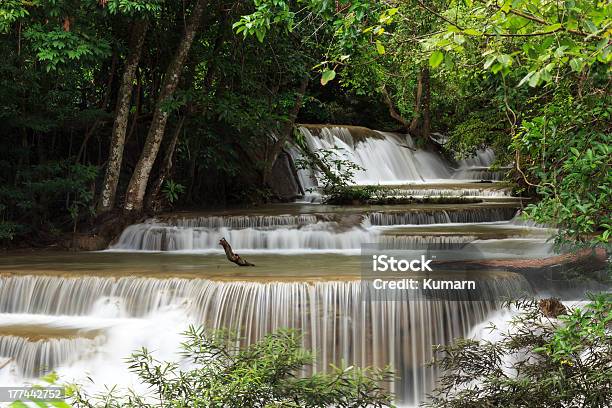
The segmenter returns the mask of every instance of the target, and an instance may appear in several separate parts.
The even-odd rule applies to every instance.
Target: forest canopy
[[[446,154],[460,159],[487,145],[495,148],[499,165],[512,165],[507,175],[517,193],[535,198],[524,212],[537,222],[561,226],[559,240],[590,244],[609,242],[612,229],[611,117],[612,3],[605,1],[500,0],[496,1],[397,1],[257,0],[252,2],[136,0],[4,0],[0,6],[0,149],[0,238],[6,245],[26,238],[36,243],[54,243],[66,233],[95,228],[110,213],[150,213],[174,207],[189,208],[236,203],[260,203],[277,199],[270,185],[272,166],[299,123],[339,123],[409,133],[426,145],[432,132],[447,135]]]

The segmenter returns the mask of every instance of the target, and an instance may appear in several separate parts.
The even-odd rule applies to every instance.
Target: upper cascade
[[[386,132],[382,132],[359,127],[343,126],[329,126],[303,125],[298,128],[309,150],[314,151],[335,149],[338,154],[364,169],[355,172],[354,182],[358,185],[385,184],[400,184],[410,182],[424,182],[451,178],[452,169],[440,156],[432,152],[416,148],[413,139],[408,135]],[[305,179],[304,174],[299,179]]]
[[[410,135],[373,130],[356,126],[322,125],[301,125],[298,129],[303,138],[305,147],[312,152],[324,150],[333,150],[343,159],[350,161],[363,169],[355,171],[354,178],[355,185],[395,185],[425,183],[452,183],[458,180],[471,181],[497,181],[502,179],[503,171],[491,170],[490,167],[495,160],[495,153],[489,148],[477,151],[474,156],[463,159],[453,165],[441,155],[432,150],[417,148],[415,141]],[[317,186],[316,174],[302,168],[297,174],[304,191]],[[293,146],[288,149],[294,161],[303,158],[299,148]]]

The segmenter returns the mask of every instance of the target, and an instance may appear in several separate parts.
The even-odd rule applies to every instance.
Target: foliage
[[[22,400],[18,400],[13,402],[8,405],[8,408],[28,408],[32,403],[36,406],[42,408],[71,408],[71,405],[64,401],[60,400],[54,400],[46,401],[32,398],[34,399]],[[42,389],[46,387],[63,388],[65,397],[71,397],[74,390],[72,386],[66,386],[59,383],[59,376],[54,371],[40,378],[41,383],[31,385],[33,390]]]
[[[173,182],[184,186],[183,194],[172,194],[174,206],[213,205],[252,201],[248,191],[265,200],[270,198],[262,176],[273,160],[274,135],[284,129],[303,78],[316,72],[316,80],[310,80],[296,123],[347,123],[396,131],[401,121],[390,117],[388,104],[407,122],[423,117],[414,104],[417,84],[424,67],[430,64],[431,130],[450,135],[448,147],[461,158],[486,144],[494,148],[501,164],[519,163],[512,175],[520,193],[542,199],[526,212],[534,219],[561,226],[560,240],[600,243],[609,240],[609,161],[603,156],[610,150],[608,119],[610,63],[610,2],[524,0],[492,2],[453,0],[442,1],[302,0],[260,0],[238,3],[221,0],[209,3],[205,23],[196,36],[175,95],[163,103],[171,126],[184,115],[189,117],[174,157]],[[29,202],[25,173],[38,180],[32,169],[57,163],[103,168],[107,161],[118,92],[135,22],[145,18],[149,23],[134,86],[118,198],[120,202],[127,182],[142,149],[166,66],[175,51],[192,2],[136,0],[30,1],[6,0],[0,3],[0,130],[2,140],[1,181],[7,201],[2,201],[0,235],[7,238],[43,230],[42,236],[74,228],[74,220],[84,221],[90,199],[71,198],[44,211],[45,197],[31,214],[18,207]],[[363,200],[378,193],[367,188],[347,188],[348,183],[326,174],[339,201]],[[100,176],[88,182],[91,193],[100,192]],[[569,118],[577,111],[580,118],[573,128]],[[74,172],[64,172],[67,181]],[[581,153],[573,156],[570,146]]]
[[[97,178],[98,168],[94,166],[75,164],[65,161],[60,162],[50,162],[43,165],[33,165],[27,168],[20,169],[16,175],[17,185],[11,185],[7,183],[0,186],[0,201],[4,204],[1,212],[6,220],[2,225],[3,239],[12,239],[18,234],[29,233],[32,227],[47,231],[52,235],[57,227],[68,223],[68,217],[73,227],[82,215],[92,214],[93,194],[91,183]],[[47,215],[51,213],[62,215],[52,221]],[[20,220],[21,222],[9,221],[7,220]]]
[[[536,300],[528,300],[513,302],[518,312],[512,319],[508,331],[492,326],[498,341],[460,339],[450,346],[437,346],[438,357],[433,363],[443,371],[438,385],[426,407],[456,407],[533,406],[535,400],[538,406],[551,407],[564,406],[605,407],[612,398],[612,335],[610,323],[612,319],[612,297],[608,294],[592,298],[588,304],[571,309],[557,319],[544,315]]]
[[[344,156],[341,148],[327,149],[321,149],[317,151],[311,152],[306,148],[301,148],[304,155],[301,159],[296,160],[296,166],[301,169],[309,169],[315,173],[322,193],[325,195],[324,202],[330,204],[351,204],[357,202],[366,202],[375,195],[379,194],[382,190],[376,186],[354,186],[354,180],[355,172],[365,170],[360,166]]]
[[[167,201],[172,204],[176,202],[181,194],[185,192],[185,187],[181,184],[177,183],[172,180],[166,180],[163,187],[162,191]]]
[[[528,174],[542,200],[527,207],[526,213],[537,222],[558,225],[562,227],[557,240],[561,242],[572,240],[594,244],[609,242],[612,232],[612,140],[610,121],[612,114],[612,105],[608,96],[577,100],[569,94],[563,94],[541,109],[529,120],[524,121],[513,142],[522,171]]]
[[[455,158],[460,159],[473,156],[477,150],[497,145],[505,138],[504,119],[495,111],[483,111],[470,114],[464,121],[457,124],[449,134],[448,142],[443,146],[447,151],[455,156]]]
[[[566,71],[580,72],[595,64],[612,62],[612,45],[609,41],[609,31],[612,20],[612,6],[606,1],[580,1],[552,2],[537,0],[519,0],[498,2],[452,1],[446,12],[440,14],[444,18],[445,30],[431,37],[430,43],[435,49],[432,54],[438,56],[431,65],[439,66],[444,51],[450,63],[454,53],[463,53],[469,50],[476,44],[484,62],[483,67],[492,73],[506,76],[514,70],[523,71],[519,85],[526,83],[533,87],[548,82],[557,82]],[[508,44],[515,45],[510,51]]]
[[[194,406],[215,407],[339,407],[382,407],[391,405],[391,397],[379,384],[392,378],[388,370],[350,367],[331,367],[328,372],[297,377],[298,372],[313,363],[312,355],[301,348],[301,337],[292,331],[281,331],[267,335],[257,342],[240,349],[236,348],[236,339],[223,332],[207,333],[204,329],[191,327],[185,334],[186,340],[182,345],[184,361],[192,366],[188,369],[181,369],[178,363],[157,361],[148,350],[143,349],[133,354],[128,361],[130,368],[151,390],[147,395],[139,395],[133,391],[126,393],[113,388],[108,394],[90,396],[77,387],[74,397],[74,407],[190,407]]]

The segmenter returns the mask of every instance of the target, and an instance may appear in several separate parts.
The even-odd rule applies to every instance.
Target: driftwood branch
[[[225,252],[226,256],[229,261],[234,263],[240,266],[255,266],[255,265],[247,261],[239,256],[238,254],[234,253],[228,241],[224,237],[218,242],[223,248]]]

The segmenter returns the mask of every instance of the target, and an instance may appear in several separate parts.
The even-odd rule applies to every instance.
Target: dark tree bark
[[[184,64],[196,34],[199,28],[207,0],[196,0],[195,4],[187,23],[183,37],[165,73],[153,115],[152,121],[146,138],[142,153],[137,163],[128,186],[123,210],[130,211],[142,211],[145,192],[151,171],[159,150],[164,135],[169,113],[163,106],[174,94],[178,84]]]
[[[430,74],[429,67],[426,66],[423,70],[423,120],[421,130],[421,137],[426,138],[430,137],[431,129],[431,120],[430,103],[431,99],[430,78]]]
[[[130,42],[130,49],[118,95],[115,119],[113,126],[109,151],[109,157],[108,161],[100,199],[97,210],[98,214],[111,210],[114,207],[117,188],[122,161],[127,127],[129,118],[133,85],[143,46],[148,26],[148,22],[144,20],[135,21],[132,31]]]
[[[170,173],[173,163],[173,157],[179,137],[182,131],[186,116],[182,115],[177,124],[172,138],[169,142],[162,163],[160,172],[153,185],[149,189],[145,202],[145,208],[150,211],[154,209],[160,191],[163,183]]]
[[[299,113],[308,84],[309,78],[305,75],[300,84],[300,88],[298,89],[295,103],[280,131],[275,142],[274,143],[266,156],[265,167],[263,171],[262,178],[263,183],[267,184],[271,176],[273,165],[285,146],[286,142],[291,138],[295,122]]]
[[[242,258],[237,254],[232,251],[231,245],[227,242],[225,238],[223,238],[218,242],[223,248],[225,252],[226,256],[229,261],[234,263],[240,266],[256,266]]]
[[[429,137],[431,131],[430,104],[431,95],[430,88],[430,75],[428,66],[424,66],[419,73],[415,99],[415,106],[414,115],[409,128],[409,132],[413,135],[425,138]]]

